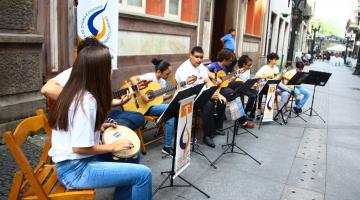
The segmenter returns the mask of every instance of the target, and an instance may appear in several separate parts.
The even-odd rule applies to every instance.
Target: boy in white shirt
[[[275,53],[271,53],[267,55],[267,60],[268,64],[261,67],[258,71],[255,76],[257,78],[265,79],[267,80],[277,78],[277,77],[279,73],[279,69],[276,65],[278,64],[279,56]],[[283,108],[282,107],[287,101],[289,97],[292,90],[285,85],[279,82],[277,92],[280,94],[281,98],[279,105],[279,108]],[[285,67],[284,71],[286,69]]]
[[[218,103],[217,110],[218,115],[216,117],[213,115],[214,111],[214,105],[213,101],[208,101],[203,105],[202,110],[202,116],[204,136],[204,143],[210,147],[215,148],[215,144],[212,137],[218,134],[216,129],[221,129],[222,127],[226,102],[226,98],[216,91],[212,98],[213,99],[218,99]],[[208,71],[206,67],[202,64],[203,58],[203,49],[198,46],[192,49],[190,54],[190,58],[181,65],[177,70],[175,74],[177,84],[187,80],[191,76],[197,76],[197,81],[192,85],[196,85],[204,83],[208,87],[214,86],[213,85],[208,76]]]

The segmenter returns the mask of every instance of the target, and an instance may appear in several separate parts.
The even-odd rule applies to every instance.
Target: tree
[[[312,24],[314,27],[318,27],[320,24],[321,28],[320,31],[316,34],[319,36],[324,36],[335,35],[341,37],[343,37],[343,34],[339,28],[333,25],[333,24],[326,20],[322,19],[314,19],[312,20]]]

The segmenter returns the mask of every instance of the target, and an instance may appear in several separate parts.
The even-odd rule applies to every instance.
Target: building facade
[[[235,39],[235,52],[237,56],[248,54],[254,61],[255,70],[266,62],[265,57],[270,52],[276,52],[285,61],[288,46],[290,25],[291,7],[291,1],[274,0],[118,0],[118,9],[119,15],[117,68],[113,74],[112,82],[114,90],[132,75],[149,72],[155,70],[150,61],[154,58],[160,58],[168,61],[173,65],[173,73],[179,65],[189,58],[189,53],[192,47],[198,45],[204,48],[205,63],[216,60],[217,53],[222,49],[221,38],[226,34],[230,28],[235,28],[237,33]],[[0,100],[1,106],[0,125],[0,131],[9,130],[9,124],[15,125],[18,120],[32,114],[36,108],[46,108],[46,101],[39,91],[44,82],[72,65],[76,48],[77,41],[76,18],[77,14],[75,0],[19,0],[15,1],[6,0],[0,6],[5,12],[0,12],[0,55],[1,83]]]

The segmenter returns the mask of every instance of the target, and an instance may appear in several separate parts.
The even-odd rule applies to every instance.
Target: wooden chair
[[[69,200],[94,199],[95,195],[95,190],[75,190],[67,191],[61,183],[59,183],[56,174],[56,169],[55,165],[50,163],[50,159],[48,155],[48,150],[50,149],[51,133],[47,118],[41,109],[36,111],[36,116],[30,117],[19,123],[14,132],[7,131],[3,135],[5,142],[8,147],[20,170],[16,172],[9,195],[9,199],[62,199]],[[38,165],[33,170],[28,161],[21,149],[21,145],[25,142],[29,134],[37,131],[41,129],[44,129],[50,140],[45,143]]]
[[[157,126],[147,127],[147,126],[149,122],[154,122],[154,124],[159,117],[157,116],[152,116],[146,115],[144,116],[145,120],[145,124],[141,127],[136,130],[137,134],[140,140],[140,144],[141,152],[144,154],[146,154],[146,146],[158,141],[164,138],[165,130],[164,123],[161,123],[161,124]],[[154,138],[146,142],[144,142],[143,134],[152,130],[155,130],[153,129],[158,129],[158,131]]]

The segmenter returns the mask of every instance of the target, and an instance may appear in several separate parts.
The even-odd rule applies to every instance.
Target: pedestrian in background
[[[228,33],[229,34],[227,34],[221,38],[221,41],[223,45],[223,48],[230,51],[234,53],[235,49],[235,40],[236,30],[232,28],[231,28]]]

